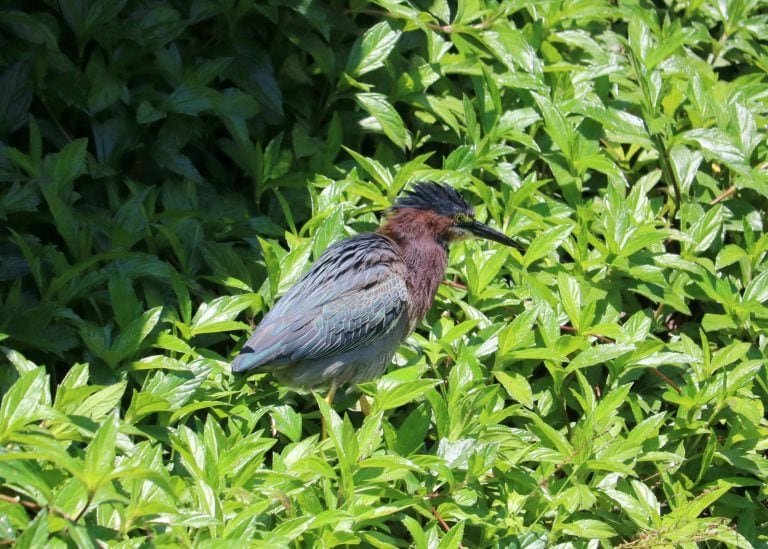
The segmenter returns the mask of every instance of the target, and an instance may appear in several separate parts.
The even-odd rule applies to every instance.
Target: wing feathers
[[[389,238],[373,233],[366,233],[345,240],[330,247],[304,276],[286,294],[264,318],[254,332],[233,364],[233,371],[242,371],[262,366],[278,367],[298,361],[333,356],[367,345],[387,335],[395,328],[406,311],[407,295],[404,263],[397,247]]]

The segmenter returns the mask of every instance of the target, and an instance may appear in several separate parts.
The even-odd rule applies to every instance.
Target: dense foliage
[[[760,0],[433,0],[326,2],[270,0],[18,0],[0,7],[0,383],[0,543],[22,546],[230,546],[234,540],[266,546],[478,547],[763,545],[768,542],[767,440],[768,156],[765,127],[768,110],[768,8]],[[362,386],[374,404],[370,416],[358,412],[355,392],[338,396],[332,410],[320,399],[281,388],[268,373],[233,378],[228,362],[267,308],[333,240],[377,226],[378,216],[404,186],[423,179],[451,183],[475,203],[479,217],[525,243],[525,253],[478,241],[456,245],[436,305],[383,379]],[[328,439],[319,437],[321,413],[330,426]]]

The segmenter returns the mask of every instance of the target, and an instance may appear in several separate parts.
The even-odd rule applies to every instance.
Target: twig
[[[71,520],[75,523],[79,522],[80,519],[85,515],[89,508],[93,500],[94,494],[89,492],[85,506],[81,510],[75,518]]]
[[[732,194],[733,194],[736,189],[735,185],[731,185],[728,189],[718,196],[709,202],[710,205],[714,205],[722,201],[728,197]]]
[[[589,333],[585,335],[588,335],[594,337],[599,341],[603,343],[615,343],[615,340],[598,334],[593,334]],[[560,328],[561,330],[574,333],[579,331],[577,329],[569,325],[561,325]]]
[[[31,501],[22,500],[20,496],[11,496],[4,494],[0,494],[0,500],[8,503],[20,505],[31,511],[38,512],[42,510],[43,506]],[[53,507],[45,506],[49,513],[54,514],[71,522],[77,522],[72,518],[65,513]]]
[[[65,138],[69,143],[73,142],[73,139],[61,123],[56,115],[46,100],[42,99],[41,102],[59,130]]]
[[[4,501],[13,504],[18,504],[30,510],[37,511],[41,510],[41,506],[36,503],[23,500],[18,496],[13,497],[4,494],[0,494],[0,501]]]
[[[449,25],[439,25],[430,23],[426,25],[429,28],[436,31],[441,32],[448,34],[453,33],[454,29],[453,25],[447,24]]]
[[[444,530],[446,532],[450,531],[450,527],[445,521],[434,506],[431,509],[431,510],[433,514],[438,521],[441,526]]]
[[[447,280],[447,279],[442,281],[443,284],[449,287],[466,291],[468,289],[466,285],[452,280]]]
[[[657,368],[652,368],[651,371],[658,377],[673,388],[676,392],[681,393],[680,387],[669,378],[658,370]]]

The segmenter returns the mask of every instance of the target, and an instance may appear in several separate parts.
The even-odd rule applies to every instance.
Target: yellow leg
[[[330,406],[332,405],[335,395],[337,387],[335,382],[331,382],[331,384],[324,400]],[[327,439],[327,427],[324,415],[321,415],[321,435],[322,439]]]
[[[324,400],[329,406],[332,405],[335,395],[337,388],[336,383],[332,381],[328,391],[328,392]]]
[[[371,412],[371,405],[366,396],[362,394],[359,399],[360,409],[364,416],[369,416]]]

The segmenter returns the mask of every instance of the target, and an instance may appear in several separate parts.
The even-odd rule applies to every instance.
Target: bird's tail
[[[285,328],[292,325],[292,319],[288,318],[285,323],[278,326],[265,320],[251,335],[242,348],[239,354],[232,362],[231,369],[233,373],[240,373],[266,366],[270,368],[284,364],[286,359],[285,351],[290,339],[294,334]]]
[[[233,373],[242,373],[259,367],[264,364],[264,353],[257,353],[249,347],[245,346],[237,357],[236,356],[231,365],[231,369]]]

